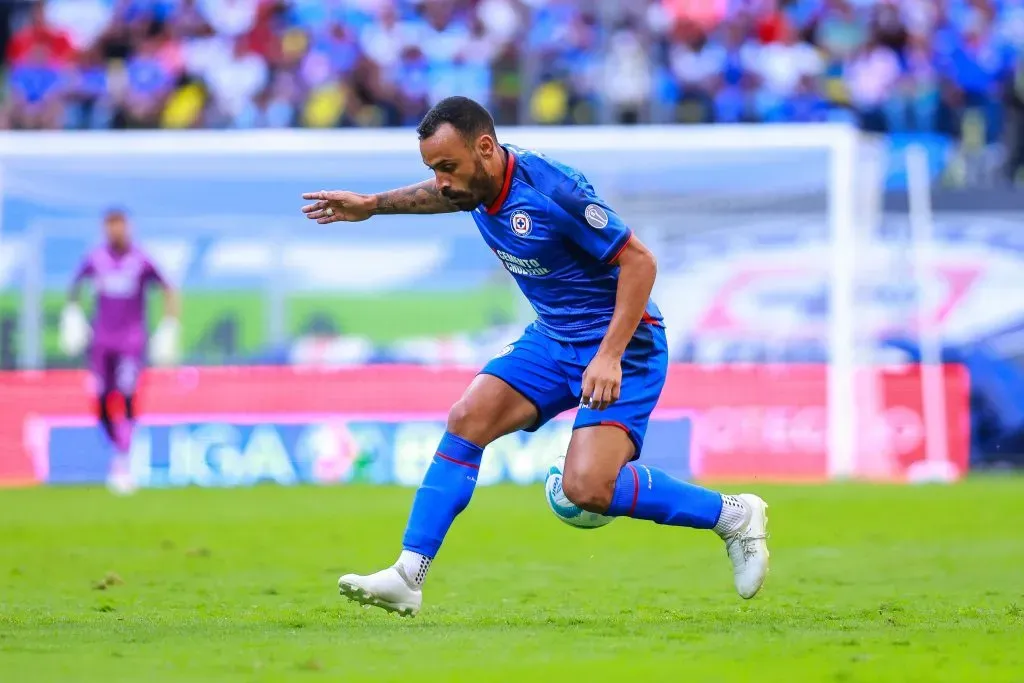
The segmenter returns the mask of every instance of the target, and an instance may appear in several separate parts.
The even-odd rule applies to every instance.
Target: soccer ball
[[[546,500],[549,507],[556,517],[563,522],[576,528],[587,529],[602,527],[612,522],[615,518],[584,510],[573,503],[564,495],[562,488],[562,482],[565,457],[561,456],[549,469],[546,477],[545,486]]]

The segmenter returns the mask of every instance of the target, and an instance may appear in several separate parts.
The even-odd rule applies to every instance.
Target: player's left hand
[[[179,355],[179,338],[180,326],[178,320],[171,316],[166,316],[160,322],[151,340],[151,359],[154,364],[160,366],[171,366],[177,363]]]
[[[619,399],[622,379],[621,360],[617,356],[598,353],[590,363],[583,374],[580,406],[600,411],[608,407]]]

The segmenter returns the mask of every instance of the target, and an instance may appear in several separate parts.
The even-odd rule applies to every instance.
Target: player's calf
[[[502,381],[490,376],[482,375],[473,382],[462,398],[453,405],[449,413],[446,429],[415,498],[403,542],[403,548],[427,559],[434,557],[456,516],[466,508],[473,494],[484,447],[496,439],[533,419],[532,405]]]
[[[453,522],[469,503],[474,491],[484,447],[501,436],[531,424],[537,417],[534,405],[500,379],[480,374],[450,411],[446,429],[414,499],[403,540],[401,554],[393,567],[369,576],[349,574],[339,578],[339,590],[343,596],[362,603],[410,615],[418,611],[421,598],[420,592],[430,566]]]
[[[117,444],[117,431],[111,411],[112,392],[103,392],[97,399],[96,407],[97,413],[97,418],[104,433],[112,444]]]
[[[733,565],[734,580],[737,591],[743,598],[751,598],[759,591],[768,572],[767,525],[766,503],[750,493],[737,496],[726,495],[679,480],[658,469],[629,461],[633,454],[632,438],[622,430],[608,425],[594,425],[576,430],[570,443],[562,486],[566,496],[578,506],[602,514],[648,520],[659,524],[712,530],[725,541],[727,552]],[[608,471],[622,461],[626,463],[612,477]],[[610,500],[606,483],[610,477],[612,482]]]

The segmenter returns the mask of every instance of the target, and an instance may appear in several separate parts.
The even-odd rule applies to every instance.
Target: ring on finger
[[[327,216],[332,216],[334,215],[334,211],[333,208],[328,207],[325,212]]]

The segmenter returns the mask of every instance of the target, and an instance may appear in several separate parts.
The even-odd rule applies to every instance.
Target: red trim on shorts
[[[607,264],[612,265],[616,262],[631,241],[634,237],[634,233],[630,232],[627,238],[622,245],[606,262]]]
[[[445,460],[461,466],[476,470],[479,470],[479,465],[464,461],[459,460],[446,455],[439,451],[434,454],[444,460]]]
[[[659,320],[653,317],[645,310],[641,320],[641,324],[649,324],[661,327],[664,324]]]
[[[601,426],[609,426],[616,427],[624,431],[627,435],[631,435],[630,429],[624,424],[620,422],[614,421],[602,421],[598,423]]]
[[[510,151],[506,150],[507,156],[507,161],[502,188],[498,196],[493,203],[486,208],[487,214],[493,215],[499,212],[509,193],[514,173],[515,159],[515,155]]]
[[[635,467],[629,463],[627,466],[633,476],[634,484],[634,490],[632,502],[629,511],[628,516],[633,517],[637,505],[639,493],[639,477]]]

